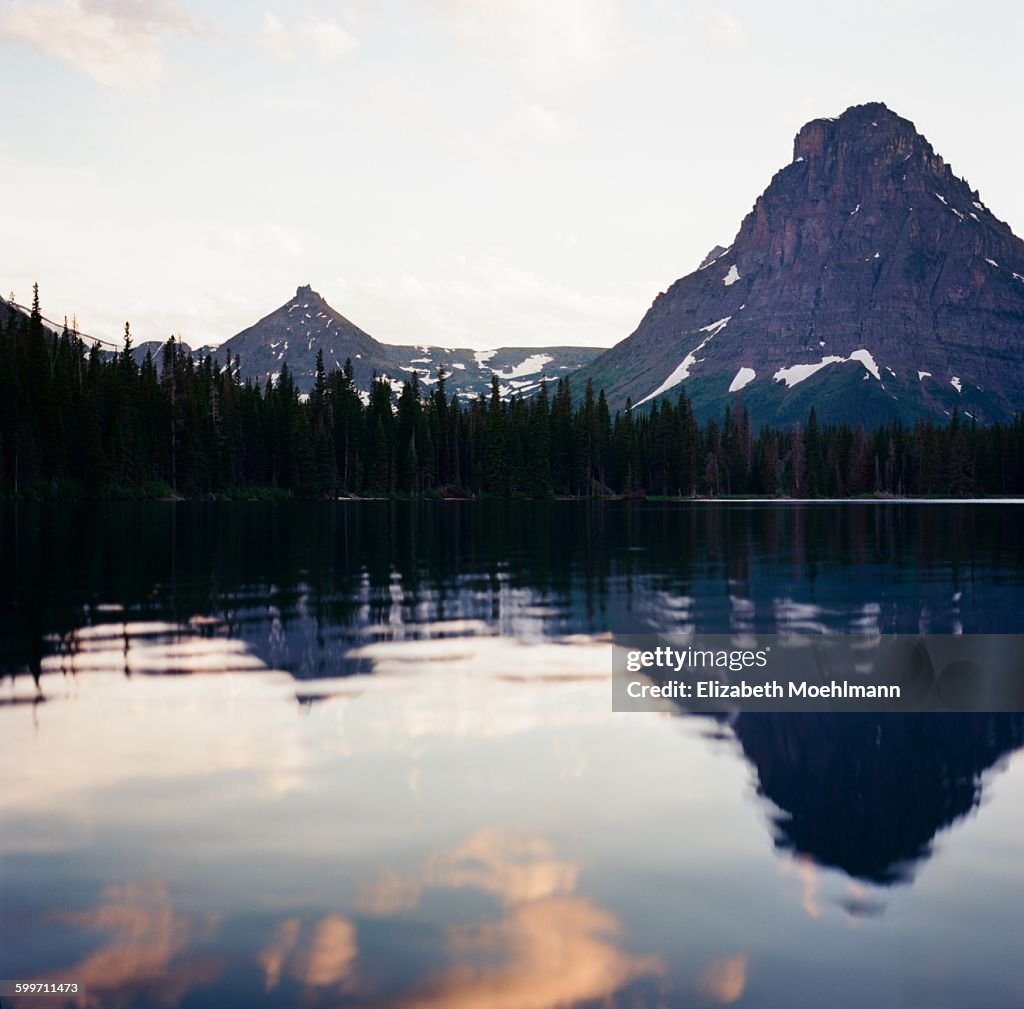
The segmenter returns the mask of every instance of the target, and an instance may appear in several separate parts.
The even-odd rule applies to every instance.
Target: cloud
[[[290,27],[274,15],[268,12],[264,16],[260,35],[262,43],[275,57],[284,61],[291,61],[312,55],[326,63],[333,63],[348,55],[357,46],[357,38],[336,22],[309,18]]]
[[[167,63],[159,39],[166,34],[200,34],[200,29],[178,0],[8,0],[0,8],[0,39],[27,44],[49,56],[67,63],[105,86],[120,89],[151,87],[166,73]]]
[[[364,913],[378,916],[394,914],[417,907],[425,889],[438,888],[456,889],[471,888],[492,894],[506,904],[514,904],[571,892],[576,885],[579,869],[574,863],[556,857],[551,845],[543,838],[485,827],[450,851],[441,853],[429,860],[418,877],[404,878],[389,872],[378,883],[364,886],[360,891],[359,906]]]
[[[581,867],[558,856],[552,843],[540,836],[485,827],[455,846],[428,859],[418,875],[405,879],[388,873],[380,886],[365,890],[360,901],[364,913],[391,915],[415,908],[426,889],[473,889],[496,896],[503,904],[498,918],[448,927],[447,944],[453,964],[404,994],[398,1003],[405,1009],[557,1009],[585,1002],[611,1003],[617,991],[640,978],[664,977],[664,963],[657,956],[635,956],[621,949],[622,925],[616,915],[575,892]]]
[[[198,920],[178,914],[173,908],[166,883],[160,880],[109,885],[104,889],[101,904],[85,910],[62,912],[53,915],[56,921],[86,930],[107,933],[111,936],[109,941],[68,969],[55,971],[55,975],[75,978],[87,994],[80,996],[76,1004],[83,1009],[102,1003],[126,1005],[157,998],[165,1005],[176,1005],[191,988],[211,983],[222,971],[218,961],[197,954],[193,948],[215,933],[219,925],[219,915],[208,915]]]
[[[324,987],[337,985],[348,979],[353,969],[358,952],[355,926],[347,919],[339,915],[331,915],[322,919],[315,928],[306,952],[296,969],[296,977],[306,985],[312,987]]]
[[[610,74],[619,58],[619,20],[616,0],[507,0],[421,0],[441,15],[463,45],[483,58],[505,65],[517,73],[536,96],[549,100],[572,100]]]
[[[481,1005],[496,1009],[559,1009],[585,1002],[611,1004],[615,993],[636,979],[664,976],[664,966],[660,958],[634,956],[623,951],[617,943],[623,928],[615,915],[583,897],[551,897],[512,907],[497,921],[450,929],[451,950],[465,959],[402,999],[406,1009],[472,1009]]]
[[[738,1001],[746,990],[747,978],[748,958],[746,954],[737,954],[732,956],[712,961],[701,974],[698,983],[699,990],[716,1002],[727,1005]]]
[[[299,918],[292,917],[280,923],[275,932],[273,939],[260,953],[258,959],[265,975],[265,991],[269,993],[276,988],[280,981],[284,964],[292,954],[298,941],[301,925]]]

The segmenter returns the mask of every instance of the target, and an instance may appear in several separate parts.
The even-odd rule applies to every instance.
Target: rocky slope
[[[868,426],[894,417],[947,416],[955,407],[986,422],[1008,418],[1024,406],[1024,243],[986,208],[978,193],[956,175],[912,124],[878,102],[850,108],[837,119],[815,119],[797,133],[792,162],[779,171],[743,221],[732,245],[714,250],[698,269],[658,296],[634,333],[582,370],[577,385],[589,378],[606,389],[612,409],[650,403],[685,389],[699,415],[718,417],[739,392],[756,422],[787,423],[804,419],[813,403],[822,419],[862,421]]]

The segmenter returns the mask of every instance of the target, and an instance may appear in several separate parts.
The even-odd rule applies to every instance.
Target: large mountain
[[[1024,407],[1024,243],[986,208],[976,191],[956,175],[912,124],[878,102],[850,108],[838,118],[813,120],[795,138],[792,162],[776,174],[726,249],[716,248],[699,268],[658,296],[634,333],[587,366],[573,382],[579,388],[588,377],[605,389],[612,409],[649,403],[684,388],[700,417],[718,417],[739,391],[755,421],[786,424],[805,419],[812,403],[823,420],[849,420],[870,425],[898,416],[908,420],[926,414],[943,417],[956,408],[985,422],[1005,419]]]
[[[214,353],[221,359],[228,353],[241,360],[241,375],[263,381],[279,374],[285,361],[300,388],[308,391],[313,385],[318,350],[322,349],[327,370],[343,366],[347,358],[352,361],[356,385],[367,391],[375,373],[389,379],[396,387],[416,373],[426,386],[435,382],[439,365],[448,373],[448,391],[470,396],[489,391],[492,372],[498,374],[503,396],[535,391],[543,378],[550,380],[575,371],[598,356],[604,348],[560,347],[504,348],[486,351],[428,346],[402,346],[380,343],[338,312],[308,286],[301,286],[290,301],[226,342]]]

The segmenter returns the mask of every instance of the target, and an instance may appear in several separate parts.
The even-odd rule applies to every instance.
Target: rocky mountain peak
[[[297,301],[302,299],[315,301],[321,304],[325,303],[323,297],[317,292],[312,289],[311,285],[307,284],[298,286],[296,290],[295,299]]]
[[[878,101],[852,107],[836,118],[809,121],[796,135],[793,161],[778,171],[742,223],[732,245],[714,252],[655,301],[635,333],[597,360],[579,378],[603,387],[614,410],[629,398],[638,406],[684,390],[710,416],[720,417],[726,403],[739,391],[757,419],[775,423],[806,419],[809,404],[817,406],[819,416],[873,422],[893,416],[950,416],[954,409],[983,421],[1008,418],[1024,403],[1024,244],[984,206],[977,192],[956,175],[915,126]]]
[[[874,189],[887,185],[907,193],[919,192],[954,181],[951,170],[911,122],[894,113],[884,103],[876,102],[852,107],[836,118],[822,118],[811,121],[798,132],[794,142],[793,165],[802,165],[806,193],[822,198],[837,190],[842,194],[859,186]]]
[[[436,383],[439,370],[445,371],[447,392],[470,398],[490,391],[492,372],[499,377],[501,395],[530,394],[545,380],[552,381],[590,362],[601,351],[597,348],[575,347],[508,347],[485,351],[423,345],[395,345],[379,342],[332,307],[319,293],[308,284],[297,287],[293,298],[223,344],[221,350],[241,362],[241,376],[259,381],[276,380],[286,364],[299,390],[311,390],[320,353],[328,370],[341,368],[350,360],[356,385],[365,396],[375,376],[387,379],[396,390],[415,373],[422,387]]]

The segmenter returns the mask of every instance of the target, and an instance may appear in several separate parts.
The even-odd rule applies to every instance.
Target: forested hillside
[[[107,357],[66,327],[59,336],[44,328],[36,291],[30,316],[9,314],[0,324],[0,494],[5,498],[286,494],[301,497],[388,493],[546,497],[554,495],[726,495],[851,496],[867,494],[966,496],[1024,494],[1024,426],[1019,415],[1010,423],[983,428],[954,414],[943,427],[924,420],[911,429],[896,422],[871,432],[849,426],[819,426],[812,408],[805,425],[754,431],[738,394],[720,421],[698,426],[684,392],[641,416],[628,407],[612,417],[603,393],[589,385],[575,406],[569,377],[531,397],[502,401],[494,378],[491,395],[467,403],[447,394],[443,372],[425,393],[414,375],[397,396],[384,379],[375,381],[367,398],[354,385],[351,364],[327,373],[320,356],[313,393],[301,397],[286,367],[273,384],[242,383],[235,361],[195,360],[172,339],[164,345],[159,369],[151,354],[136,363],[127,325],[123,352]]]

